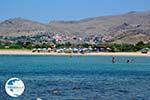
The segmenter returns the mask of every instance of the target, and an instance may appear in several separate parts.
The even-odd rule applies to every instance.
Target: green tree
[[[47,43],[43,43],[41,46],[41,48],[48,48],[48,44]]]
[[[66,42],[64,46],[68,48],[71,47],[71,43],[70,42]]]
[[[135,46],[135,49],[138,51],[145,47],[145,45],[143,41],[138,42]]]
[[[31,42],[26,42],[24,45],[25,48],[28,49],[32,49],[33,47]]]

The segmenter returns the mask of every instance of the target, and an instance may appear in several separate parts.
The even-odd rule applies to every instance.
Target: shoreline
[[[64,56],[62,55],[67,56],[75,56],[73,55],[77,56],[75,55],[79,56],[77,55],[82,56],[149,56],[150,58],[150,53],[144,54],[143,54],[140,52],[101,52],[95,53],[97,52],[87,53],[83,54],[79,53],[64,53],[50,52],[51,53],[47,52],[39,52],[41,53],[36,52],[32,52],[32,50],[19,50],[13,49],[7,50],[3,49],[5,50],[0,50],[0,55],[56,55],[57,56],[61,55]]]

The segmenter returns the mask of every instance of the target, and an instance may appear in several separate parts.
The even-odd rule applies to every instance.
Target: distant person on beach
[[[115,57],[112,57],[112,63],[115,63]]]

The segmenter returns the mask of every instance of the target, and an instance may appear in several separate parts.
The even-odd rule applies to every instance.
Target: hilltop
[[[25,19],[21,18],[12,18],[1,22],[0,25],[0,35],[3,36],[17,36],[28,35],[32,35],[32,34],[36,35],[37,33],[37,32],[41,31],[45,32],[43,31],[47,31],[47,29],[48,29],[46,25],[41,23]]]

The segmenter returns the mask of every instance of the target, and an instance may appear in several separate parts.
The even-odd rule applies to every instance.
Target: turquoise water
[[[112,63],[112,56],[54,56],[24,55],[0,55],[0,100],[35,100],[39,97],[43,100],[150,100],[150,57],[123,57],[119,56],[115,58],[116,63]],[[17,98],[12,98],[7,95],[4,90],[5,82],[12,77],[17,77],[23,80],[26,88],[24,94]],[[133,61],[130,63],[125,63],[128,59]]]

